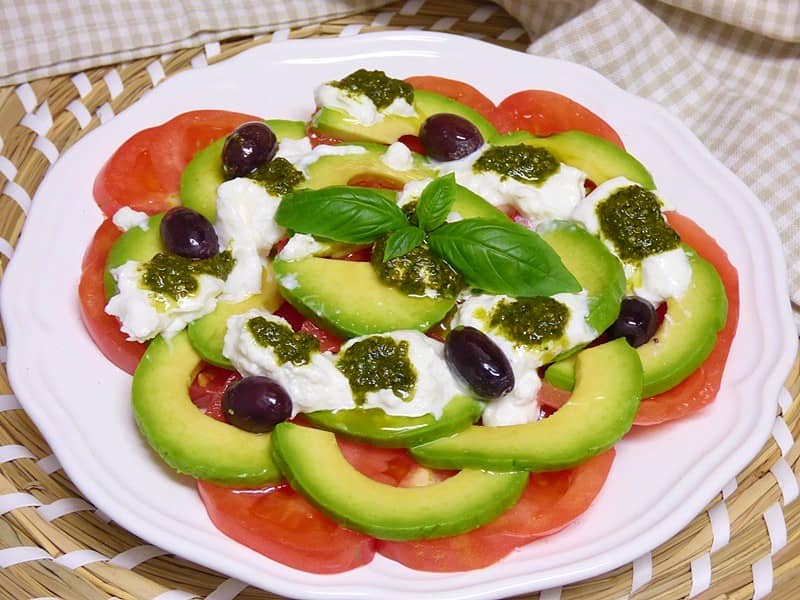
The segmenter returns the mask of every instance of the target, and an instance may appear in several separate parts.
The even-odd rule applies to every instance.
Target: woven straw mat
[[[215,600],[276,598],[268,592],[260,591],[170,555],[121,529],[87,502],[68,479],[39,432],[19,406],[7,381],[4,365],[0,366],[0,598],[133,599],[209,597]],[[528,597],[553,599],[636,598],[646,599],[697,598],[800,598],[800,502],[794,501],[798,495],[797,473],[800,468],[800,382],[796,363],[781,401],[772,436],[757,458],[697,517],[673,539],[633,563],[586,581]],[[132,103],[161,80],[186,69],[200,68],[272,39],[268,36],[232,40],[176,53],[0,89],[0,265],[5,266],[12,255],[31,200],[49,165],[78,139]],[[287,34],[291,38],[346,35],[407,27],[449,31],[524,50],[529,41],[517,22],[501,10],[473,0],[458,3],[414,0],[413,11],[407,8],[409,2],[398,2],[376,11],[296,29]],[[5,338],[0,331],[0,358],[4,364]]]

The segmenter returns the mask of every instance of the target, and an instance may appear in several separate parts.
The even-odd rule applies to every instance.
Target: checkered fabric
[[[785,0],[495,0],[526,27],[534,41],[530,48],[532,53],[575,61],[593,68],[627,90],[660,103],[684,121],[723,163],[741,178],[766,205],[781,236],[787,258],[789,282],[797,322],[800,327],[800,49],[800,2]],[[387,0],[240,0],[222,3],[215,0],[95,0],[91,2],[75,0],[0,0],[0,86],[199,45],[222,39],[297,26],[385,5]],[[425,0],[407,0],[417,9]]]

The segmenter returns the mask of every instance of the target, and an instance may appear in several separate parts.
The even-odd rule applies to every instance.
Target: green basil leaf
[[[469,284],[488,292],[516,297],[548,296],[563,292],[577,292],[581,290],[581,285],[563,264],[557,253],[536,233],[516,223],[495,221],[475,218],[446,224],[429,234],[430,248],[446,260],[463,275]]]
[[[332,186],[317,190],[298,190],[284,195],[276,213],[275,219],[278,224],[293,231],[317,236],[341,242],[360,244],[372,242],[385,233],[408,226],[408,222],[402,210],[381,191],[366,188],[347,186]]]
[[[453,172],[432,181],[426,186],[421,195],[416,210],[416,214],[420,227],[427,231],[431,231],[444,223],[449,213],[455,198],[456,185],[455,176]]]
[[[406,254],[413,249],[422,244],[425,237],[425,233],[422,229],[412,226],[406,226],[391,233],[387,239],[382,260],[384,263],[392,259]]]

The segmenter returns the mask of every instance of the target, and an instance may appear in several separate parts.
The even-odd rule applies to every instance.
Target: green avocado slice
[[[218,421],[203,414],[191,401],[188,390],[202,359],[192,347],[184,331],[167,340],[160,336],[151,342],[133,376],[132,399],[134,416],[139,428],[153,449],[171,466],[181,473],[220,484],[235,486],[253,486],[279,481],[281,475],[272,459],[270,434],[251,433]]]
[[[655,189],[655,184],[649,171],[634,157],[608,140],[580,131],[573,130],[555,134],[545,137],[538,137],[524,131],[515,132],[498,137],[491,141],[493,145],[514,145],[522,143],[547,149],[561,162],[584,171],[592,182],[598,185],[617,176],[623,176],[647,189]]]
[[[577,355],[575,388],[568,402],[550,417],[527,424],[498,427],[472,427],[453,436],[428,443],[411,449],[412,455],[424,465],[437,468],[480,468],[495,471],[516,471],[522,469],[533,471],[549,471],[570,468],[612,447],[630,428],[638,408],[641,395],[642,371],[637,354],[623,338],[607,344],[584,350]]]
[[[417,445],[455,433],[468,427],[480,418],[484,407],[483,403],[467,396],[458,395],[454,397],[444,408],[441,416],[437,419],[430,415],[418,417],[407,417],[388,415],[382,410],[377,408],[333,411],[318,411],[304,414],[311,424],[355,440],[368,442],[375,446],[384,447],[408,447]]]
[[[205,148],[199,151],[184,169],[181,175],[180,188],[179,193],[183,206],[190,208],[202,214],[213,223],[216,216],[216,207],[217,189],[225,180],[222,164],[222,151],[226,136],[213,142]],[[305,122],[276,119],[264,121],[275,134],[278,141],[285,139],[300,139],[306,135]]]
[[[362,474],[349,464],[342,454],[332,433],[284,422],[273,430],[274,458],[293,488],[321,510],[349,528],[386,540],[408,540],[441,537],[463,533],[493,520],[517,501],[529,479],[526,472],[495,473],[478,470],[465,470],[439,483],[421,487],[401,488],[377,482]]]
[[[717,333],[724,326],[727,316],[727,298],[721,279],[712,265],[700,257],[688,247],[684,245],[692,270],[692,277],[689,288],[680,299],[672,298],[667,300],[667,315],[651,340],[636,349],[642,364],[644,374],[643,385],[643,397],[648,397],[662,393],[677,385],[698,368],[712,351],[716,343]],[[572,389],[574,382],[574,360],[569,359],[552,364],[546,371],[545,378],[551,384],[562,389]]]
[[[388,148],[384,144],[362,142],[345,145],[364,148],[365,152],[358,154],[339,154],[323,155],[307,167],[307,179],[302,185],[316,190],[333,185],[347,185],[356,178],[376,179],[398,188],[411,181],[436,177],[437,172],[429,167],[421,155],[412,152],[413,166],[409,170],[397,170],[384,163],[382,158]]]
[[[500,135],[494,126],[484,117],[474,109],[456,100],[434,92],[414,89],[414,105],[420,116],[420,127],[424,120],[434,114],[443,113],[455,114],[464,118],[472,123],[481,133],[485,142],[491,142]]]
[[[589,312],[586,321],[598,334],[604,331],[615,321],[619,313],[621,301],[626,289],[625,273],[621,262],[599,239],[578,225],[567,221],[555,221],[537,232],[558,254],[564,264],[589,294]]]
[[[312,256],[295,261],[275,260],[273,266],[282,296],[308,318],[341,337],[346,338],[401,329],[410,329],[425,331],[443,319],[455,304],[454,299],[410,296],[382,282],[370,263],[339,260]]]

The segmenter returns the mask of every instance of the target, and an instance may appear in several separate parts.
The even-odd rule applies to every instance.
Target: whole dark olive
[[[515,378],[510,362],[501,349],[484,333],[474,327],[463,327],[452,330],[444,344],[445,360],[453,373],[466,384],[477,397],[486,400],[497,398],[511,391],[515,384]]]
[[[278,149],[277,138],[271,129],[263,122],[254,121],[245,123],[239,126],[227,137],[222,150],[223,169],[225,176],[229,179],[246,176],[273,159]]]
[[[244,378],[225,389],[222,400],[222,410],[229,424],[250,432],[260,433],[271,431],[277,424],[290,418],[292,413],[292,403],[288,394],[282,386],[269,377],[263,376],[252,376]]]
[[[219,253],[219,240],[213,226],[203,215],[191,209],[183,207],[177,207],[169,210],[164,216],[160,225],[160,234],[165,247],[170,252],[190,259],[203,259],[210,258]]]
[[[440,113],[429,116],[423,123],[419,133],[419,138],[427,156],[438,161],[450,161],[462,158],[470,154],[482,146],[484,142],[483,136],[474,124],[464,118],[454,114],[444,113]]]
[[[658,326],[656,310],[652,303],[645,299],[637,296],[631,296],[623,298],[619,315],[615,322],[605,331],[609,339],[615,339],[621,337],[625,337],[630,345],[635,348],[641,346],[652,338]]]

